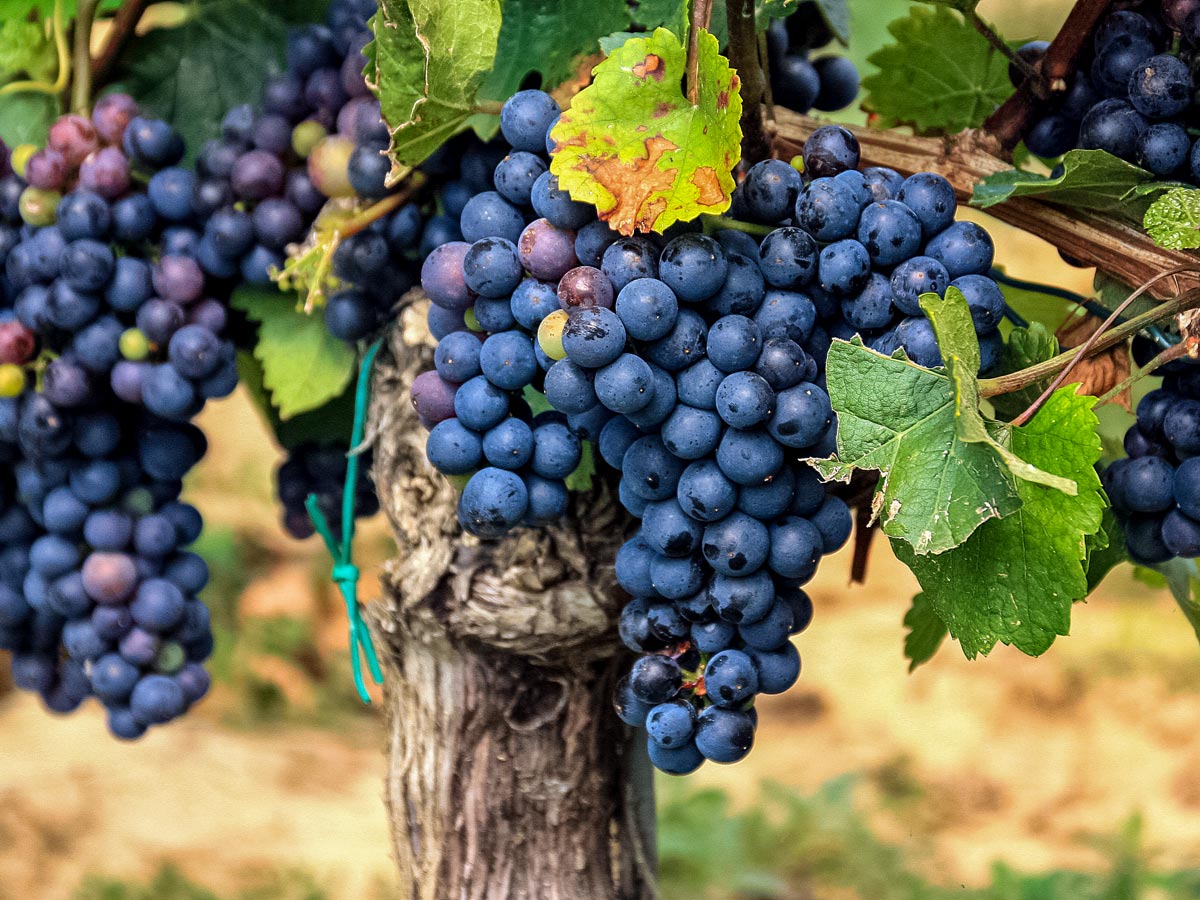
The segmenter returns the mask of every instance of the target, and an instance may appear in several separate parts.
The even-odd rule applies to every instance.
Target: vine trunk
[[[653,896],[653,795],[646,765],[610,706],[611,689],[622,663],[614,625],[623,599],[610,564],[630,522],[603,486],[578,498],[565,527],[523,530],[502,541],[483,543],[462,535],[455,521],[455,490],[424,461],[424,434],[407,399],[412,378],[429,364],[432,345],[423,325],[423,309],[408,309],[376,365],[369,440],[374,442],[376,486],[396,537],[398,553],[384,570],[384,600],[369,607],[385,674],[384,701],[387,723],[386,802],[403,896],[421,900],[639,900]]]

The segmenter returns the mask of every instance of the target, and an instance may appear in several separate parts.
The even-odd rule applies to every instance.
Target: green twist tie
[[[377,340],[365,353],[362,360],[356,389],[354,418],[343,491],[342,514],[342,544],[338,544],[326,518],[320,509],[316,494],[309,494],[305,505],[334,562],[330,578],[338,587],[345,601],[349,625],[350,654],[355,685],[362,702],[369,705],[370,699],[362,674],[361,656],[365,656],[372,678],[376,684],[383,684],[383,676],[370,632],[362,616],[357,597],[359,570],[353,563],[352,550],[355,525],[354,507],[359,469],[359,455],[353,451],[363,442],[369,394],[371,369],[381,343]]]

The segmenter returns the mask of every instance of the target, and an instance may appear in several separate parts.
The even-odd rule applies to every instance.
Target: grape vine
[[[1194,377],[1200,202],[1192,49],[1200,39],[1200,12],[1190,0],[1110,5],[1082,0],[1056,38],[1012,47],[967,2],[914,8],[893,22],[865,80],[847,55],[849,8],[843,2],[563,3],[564,45],[518,1],[341,0],[286,16],[242,0],[139,38],[144,2],[121,5],[96,60],[89,58],[96,3],[77,4],[72,50],[62,8],[27,35],[0,88],[0,260],[0,555],[0,646],[13,652],[14,681],[63,712],[97,696],[117,737],[132,738],[181,714],[208,691],[204,562],[186,549],[202,527],[179,484],[207,446],[191,419],[244,378],[288,456],[276,472],[284,526],[298,540],[312,536],[311,508],[338,522],[347,455],[352,402],[361,353],[414,305],[425,311],[427,368],[410,385],[430,464],[461,491],[456,514],[467,543],[555,525],[610,489],[628,514],[626,540],[609,564],[629,598],[614,627],[635,660],[615,691],[620,720],[644,729],[650,759],[671,774],[744,757],[754,740],[756,694],[786,691],[801,673],[792,636],[808,628],[815,604],[804,589],[821,560],[852,537],[852,500],[916,575],[924,590],[909,612],[909,659],[922,663],[947,633],[972,657],[1005,642],[1036,656],[1069,631],[1071,610],[1121,558],[1171,571],[1200,553],[1200,390]],[[1099,268],[1095,298],[1065,299],[1050,291],[1025,311],[985,228],[957,214],[964,199],[1057,244],[1069,261]],[[240,27],[239,8],[264,50],[214,107],[200,84],[172,111],[159,92],[205,33]],[[1096,408],[1152,375],[1162,382],[1140,399],[1119,460],[1103,453]],[[1092,337],[1062,351],[1049,328],[1080,307],[1098,319]],[[871,127],[834,125],[805,115],[847,110],[862,92]],[[367,478],[351,487],[361,516],[381,507]],[[221,84],[222,51],[209,45],[200,73]],[[1117,377],[1096,374],[1100,352],[1121,356]],[[865,502],[838,483],[876,484]],[[1082,371],[1095,398],[1071,387]]]

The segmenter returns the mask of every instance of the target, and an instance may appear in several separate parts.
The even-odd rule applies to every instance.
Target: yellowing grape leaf
[[[556,144],[551,170],[575,200],[592,203],[611,228],[627,235],[639,231],[663,231],[672,224],[727,210],[734,185],[732,170],[739,157],[741,101],[738,76],[718,51],[717,39],[705,31],[700,34],[698,97],[694,106],[684,93],[686,51],[678,36],[660,27],[649,37],[632,37],[595,68],[593,84],[575,96],[550,135]]]

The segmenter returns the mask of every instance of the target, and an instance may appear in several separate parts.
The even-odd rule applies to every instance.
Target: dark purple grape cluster
[[[733,226],[703,235],[698,222],[675,226],[666,234],[622,237],[559,188],[545,157],[558,107],[544,92],[522,91],[504,105],[501,125],[511,151],[494,163],[494,186],[467,201],[458,222],[464,239],[436,247],[423,264],[422,285],[431,300],[430,329],[439,341],[434,368],[413,383],[413,403],[430,431],[426,453],[436,469],[461,481],[458,520],[471,534],[492,539],[520,526],[550,524],[568,509],[564,479],[579,463],[586,443],[620,474],[619,499],[641,525],[614,560],[617,580],[633,597],[621,616],[621,638],[640,658],[618,688],[617,707],[624,722],[647,728],[651,759],[662,770],[682,775],[708,760],[733,763],[749,752],[755,727],[754,696],[784,691],[799,677],[800,658],[788,638],[807,626],[813,610],[803,589],[823,555],[838,550],[851,534],[851,513],[802,459],[834,452],[835,417],[824,387],[824,366],[831,338],[861,334],[889,353],[903,345],[922,365],[941,365],[931,327],[916,301],[920,294],[958,286],[967,297],[981,337],[985,368],[995,361],[1004,299],[991,279],[992,241],[980,227],[953,221],[957,202],[946,179],[926,173],[906,179],[884,168],[858,172],[859,150],[852,133],[834,126],[817,130],[804,150],[807,184],[795,168],[778,160],[756,164],[734,194],[734,218],[779,226],[760,240]],[[528,401],[541,396],[553,409],[533,415]]]
[[[1104,150],[1164,178],[1179,178],[1200,183],[1200,153],[1190,131],[1195,125],[1195,85],[1192,73],[1195,46],[1200,45],[1200,4],[1193,0],[1124,4],[1101,21],[1065,93],[1056,96],[1032,121],[1023,139],[1031,153],[1046,158],[1055,158],[1075,148]],[[1050,46],[1044,40],[1028,43],[1018,51],[1029,63],[1036,63]],[[1024,77],[1016,66],[1010,68],[1010,76],[1017,85]]]
[[[1200,372],[1187,365],[1171,365],[1177,369],[1163,378],[1160,387],[1147,393],[1137,405],[1137,421],[1128,429],[1123,442],[1128,457],[1114,461],[1103,473],[1104,485],[1112,505],[1121,520],[1130,557],[1139,564],[1156,565],[1176,557],[1193,558],[1200,556]]]
[[[305,505],[309,496],[315,494],[321,511],[332,529],[337,540],[341,541],[343,490],[346,474],[346,455],[349,448],[344,441],[322,444],[306,443],[289,450],[287,459],[276,471],[277,496],[284,508],[282,523],[285,531],[297,540],[303,540],[315,534],[315,527]],[[355,495],[355,517],[370,517],[379,511],[379,501],[368,475],[371,463],[371,454],[369,450],[362,455]]]
[[[186,712],[210,687],[203,663],[214,648],[207,607],[197,598],[209,578],[205,561],[186,549],[202,532],[201,514],[179,499],[183,477],[206,452],[205,438],[190,421],[209,399],[227,396],[237,384],[234,346],[224,338],[226,310],[194,260],[178,250],[179,230],[189,220],[192,184],[175,165],[183,155],[182,139],[168,124],[141,116],[126,95],[111,95],[98,102],[91,118],[64,116],[52,126],[47,147],[34,153],[0,182],[0,332],[27,349],[7,356],[17,376],[0,391],[0,454],[7,462],[0,483],[0,553],[5,561],[0,597],[0,648],[12,651],[14,683],[39,694],[54,711],[69,712],[93,694],[105,705],[112,734],[129,740]]]
[[[831,43],[835,38],[815,0],[804,0],[787,19],[773,22],[767,33],[767,46],[772,98],[774,102],[801,113],[814,109],[823,112],[832,112],[848,108],[857,97],[860,86],[860,76],[855,64],[847,57],[828,52],[810,59],[810,55]]]

